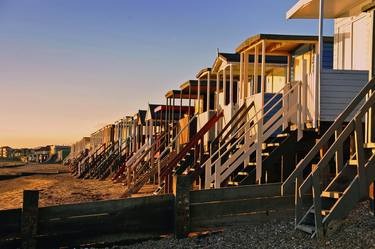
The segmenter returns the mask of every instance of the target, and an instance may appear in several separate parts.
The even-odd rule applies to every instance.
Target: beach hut
[[[313,236],[322,237],[335,227],[332,221],[345,218],[360,200],[373,199],[374,184],[368,189],[375,179],[374,160],[374,136],[373,117],[375,81],[373,80],[374,70],[374,42],[373,38],[374,24],[374,2],[363,0],[333,0],[329,1],[307,0],[299,0],[287,13],[287,18],[319,19],[319,30],[318,71],[317,82],[320,89],[320,119],[335,118],[334,121],[321,137],[318,143],[310,150],[308,154],[298,165],[282,186],[283,193],[294,187],[296,188],[296,223],[295,228],[309,233]],[[322,60],[326,55],[325,51],[321,49],[324,19],[334,19],[334,54],[333,69],[328,71],[323,68]],[[325,151],[318,161],[314,159],[323,149]],[[351,143],[350,150],[345,150],[345,144]],[[308,170],[313,165],[313,170]],[[313,192],[312,196],[308,197]]]
[[[315,70],[317,36],[280,35],[276,34],[258,34],[247,39],[238,46],[235,54],[225,59],[238,61],[239,72],[238,81],[238,105],[245,110],[243,115],[233,115],[229,123],[233,123],[232,127],[225,133],[220,133],[219,144],[220,150],[214,150],[205,164],[206,178],[206,188],[245,184],[275,182],[284,181],[298,160],[298,154],[302,155],[311,145],[316,137],[314,132],[318,125],[318,95],[315,82],[316,74]],[[325,37],[325,43],[326,55],[324,67],[328,69],[332,68],[333,37]],[[297,146],[301,151],[296,150],[292,158],[286,156],[291,147],[295,147],[298,142],[307,146]],[[308,134],[303,141],[304,130],[314,131]]]

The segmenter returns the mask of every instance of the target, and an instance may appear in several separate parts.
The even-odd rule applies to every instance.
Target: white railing
[[[303,109],[301,92],[304,84],[301,81],[288,84],[271,98],[267,103],[250,117],[247,122],[234,132],[226,142],[215,151],[202,167],[205,167],[206,177],[206,188],[210,188],[212,183],[214,183],[215,188],[219,188],[222,182],[233,173],[235,169],[239,167],[243,162],[248,163],[249,157],[252,153],[256,152],[256,180],[260,182],[262,170],[262,143],[273,134],[282,126],[291,122],[294,117],[299,139],[302,137],[302,131],[304,127],[302,116]],[[264,120],[267,115],[272,115],[268,120]],[[283,96],[273,104],[279,95]],[[212,167],[215,167],[215,172],[211,174]],[[291,101],[295,95],[296,101]],[[264,107],[270,108],[266,111]],[[233,142],[231,138],[235,138],[235,141]],[[239,143],[244,140],[244,144]],[[227,160],[223,159],[227,156]],[[224,152],[221,151],[224,147]]]

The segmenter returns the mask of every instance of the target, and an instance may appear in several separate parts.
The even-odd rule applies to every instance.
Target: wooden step
[[[343,192],[333,191],[323,191],[321,195],[321,197],[332,198],[338,199],[342,196]]]
[[[358,161],[356,159],[353,159],[349,160],[348,164],[351,166],[357,166],[358,165]]]
[[[276,136],[278,138],[283,138],[288,136],[288,133],[281,133]]]
[[[365,149],[375,149],[375,143],[364,143],[363,146]]]
[[[271,154],[268,152],[264,152],[260,154],[263,156],[269,156]]]
[[[329,210],[323,209],[325,210],[321,210],[321,215],[323,216],[327,216],[330,212],[330,210]],[[310,209],[309,212],[315,214],[315,210],[314,209]]]
[[[280,143],[269,143],[268,142],[267,147],[276,147],[280,146]]]
[[[330,211],[331,210],[321,210],[321,212],[322,216],[326,216],[329,215]]]
[[[315,232],[315,227],[313,226],[301,224],[300,224],[296,226],[296,229],[298,229],[307,233],[312,234]]]
[[[248,166],[256,166],[256,162],[250,162],[249,161]]]
[[[233,186],[238,186],[239,184],[239,182],[233,181],[228,181],[228,185]]]
[[[237,175],[242,176],[247,176],[250,174],[247,172],[241,171],[237,173],[239,174]]]

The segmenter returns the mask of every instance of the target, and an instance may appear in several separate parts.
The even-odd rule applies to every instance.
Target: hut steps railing
[[[247,121],[225,140],[221,141],[219,148],[211,154],[210,158],[200,167],[205,168],[206,175],[205,180],[206,188],[211,188],[212,184],[217,188],[243,163],[248,164],[249,158],[252,153],[256,152],[256,165],[257,172],[256,178],[259,182],[261,177],[262,157],[262,144],[282,126],[286,129],[294,116],[298,133],[298,141],[302,137],[305,121],[303,117],[304,109],[302,97],[302,91],[305,86],[302,82],[294,82],[288,84],[271,98],[261,109],[255,110],[255,114],[248,118]],[[291,103],[292,95],[297,94],[297,103]],[[278,101],[277,96],[282,96]],[[212,174],[212,167],[214,167],[214,171]]]
[[[334,220],[345,218],[359,201],[368,197],[369,185],[375,178],[375,158],[372,146],[367,146],[363,126],[363,121],[368,114],[370,109],[375,107],[375,80],[373,79],[364,86],[363,88],[345,109],[311,150],[282,185],[282,193],[289,192],[294,182],[295,187],[296,203],[295,212],[296,228],[311,233],[311,235],[320,238],[326,235],[330,228],[330,223]],[[350,137],[354,138],[355,149],[353,154],[349,158],[344,151],[344,144]],[[336,167],[336,171],[333,179],[328,173],[330,162],[334,162]],[[313,161],[318,157],[322,148],[327,149],[323,157],[320,158],[318,163],[313,165]],[[314,168],[304,180],[303,173],[308,166]],[[355,110],[358,110],[349,123],[345,122]],[[304,210],[307,201],[309,207],[306,213]],[[334,142],[330,141],[333,137]]]

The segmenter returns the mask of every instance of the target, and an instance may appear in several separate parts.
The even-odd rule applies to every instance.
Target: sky
[[[199,70],[212,65],[217,49],[223,52],[233,52],[238,45],[247,38],[258,33],[293,34],[317,34],[318,26],[317,21],[307,20],[285,20],[285,13],[297,0],[188,0],[49,0],[0,0],[0,145],[8,145],[14,147],[32,147],[51,144],[70,144],[92,133],[103,126],[146,107],[147,103],[165,103],[164,94],[169,90],[178,88],[180,84],[194,77]],[[327,22],[325,34],[331,34],[332,24]]]

